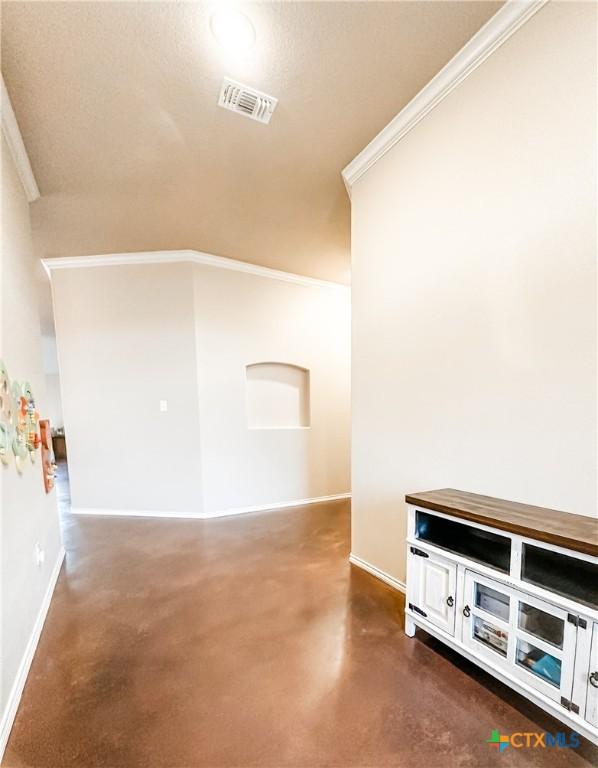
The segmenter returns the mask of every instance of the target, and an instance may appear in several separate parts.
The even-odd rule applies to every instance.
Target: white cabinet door
[[[464,586],[462,640],[472,651],[504,670],[508,674],[570,709],[575,666],[578,617],[570,614],[563,609],[494,580],[466,569]]]
[[[587,683],[587,693],[585,715],[585,719],[593,726],[598,727],[598,622],[593,622],[590,656],[590,662]]]
[[[508,669],[510,662],[511,614],[512,607],[516,600],[514,590],[501,583],[478,574],[467,569],[465,575],[463,605],[462,640],[475,654],[486,658],[495,665]]]
[[[564,706],[570,705],[572,692],[577,636],[577,618],[563,609],[531,596],[518,592],[512,615],[513,637],[512,659],[514,673],[521,680]]]
[[[408,607],[417,616],[421,616],[450,635],[454,635],[455,624],[456,580],[457,567],[455,563],[435,553],[429,552],[418,547],[410,546],[408,556]]]

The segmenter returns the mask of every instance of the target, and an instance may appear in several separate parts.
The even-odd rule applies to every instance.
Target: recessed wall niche
[[[251,429],[267,429],[306,428],[310,426],[310,373],[308,369],[290,364],[269,362],[246,365],[246,379],[248,426]]]

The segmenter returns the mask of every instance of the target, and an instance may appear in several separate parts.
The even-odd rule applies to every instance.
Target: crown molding
[[[455,88],[503,44],[513,34],[546,4],[547,0],[508,0],[499,10],[463,47],[444,67],[342,171],[342,177],[349,195],[353,184],[362,176],[388,151],[410,131]]]
[[[29,159],[4,80],[2,75],[1,80],[1,120],[2,130],[5,137],[23,187],[27,199],[30,203],[40,198],[40,193]]]
[[[171,251],[158,251],[50,258],[42,259],[42,263],[50,279],[52,271],[64,269],[106,267],[114,266],[171,263],[191,263],[250,274],[257,276],[303,285],[345,290],[349,290],[349,286],[339,283],[322,280],[224,257],[193,250],[176,250]]]

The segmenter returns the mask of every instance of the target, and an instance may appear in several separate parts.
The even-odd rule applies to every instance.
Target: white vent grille
[[[218,104],[222,107],[265,124],[269,122],[278,100],[275,98],[250,87],[225,77],[221,89]]]

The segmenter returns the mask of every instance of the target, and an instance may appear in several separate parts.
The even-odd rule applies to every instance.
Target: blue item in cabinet
[[[561,662],[551,655],[549,654],[545,654],[532,664],[532,668],[535,673],[543,677],[558,686],[560,686],[561,676]]]

